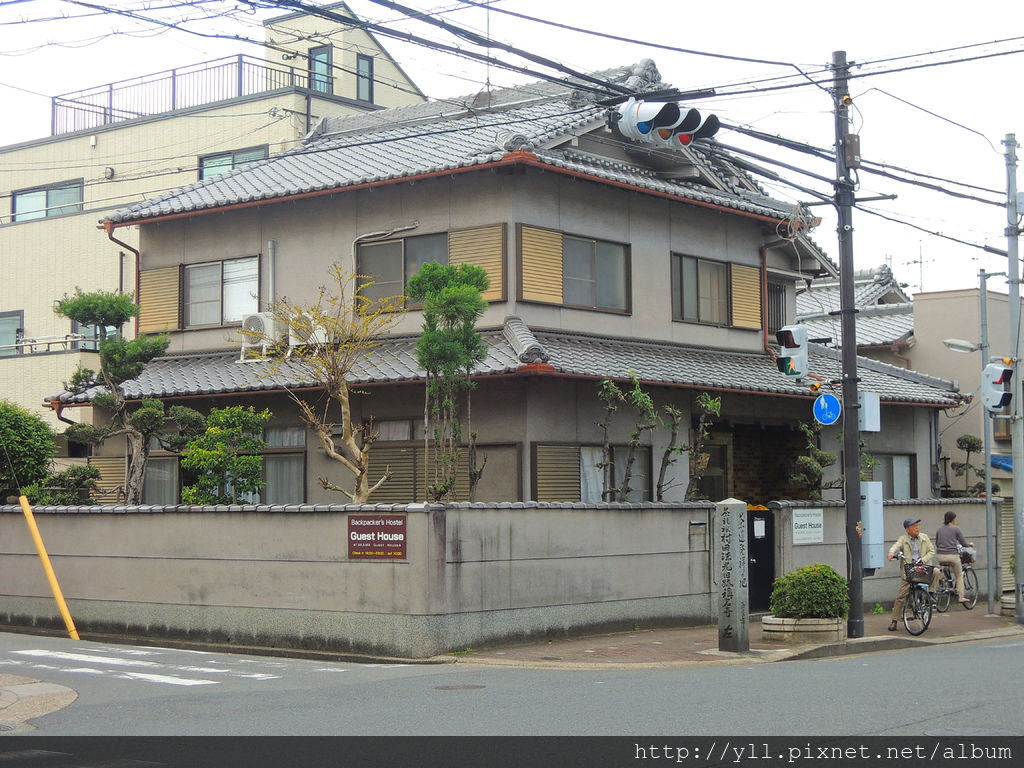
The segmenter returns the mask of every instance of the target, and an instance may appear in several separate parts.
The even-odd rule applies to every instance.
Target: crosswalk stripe
[[[219,681],[199,679],[190,679],[149,673],[133,672],[118,672],[114,676],[126,679],[135,679],[158,683],[187,686],[219,684]]]

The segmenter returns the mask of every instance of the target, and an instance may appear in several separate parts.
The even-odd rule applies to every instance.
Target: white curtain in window
[[[258,311],[258,260],[256,257],[223,262],[223,322],[240,322],[245,315]]]
[[[304,456],[300,454],[264,456],[264,464],[266,483],[262,496],[262,502],[268,504],[296,504],[305,502],[304,466]]]
[[[894,499],[908,499],[912,497],[911,488],[911,463],[910,456],[906,455],[894,455],[892,458],[892,490]]]
[[[650,501],[649,458],[649,449],[641,445],[636,450],[631,470],[630,487],[630,492],[625,500],[629,502]],[[619,487],[624,479],[629,450],[627,446],[613,446],[614,484]]]
[[[142,498],[143,504],[162,505],[173,505],[178,503],[178,462],[176,458],[150,458],[146,465]]]
[[[268,446],[273,447],[300,447],[305,446],[305,428],[300,426],[291,426],[287,427],[268,427],[265,431],[265,440]]]
[[[602,502],[603,478],[603,469],[598,466],[602,461],[602,449],[598,447],[585,447],[580,447],[580,478],[581,502]]]

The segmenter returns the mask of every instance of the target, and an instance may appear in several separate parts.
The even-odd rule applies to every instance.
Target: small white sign
[[[753,522],[754,530],[754,535],[756,539],[761,539],[766,537],[766,523],[765,519],[759,518],[755,518]]]
[[[823,517],[823,509],[793,509],[793,545],[823,543],[823,533],[824,524]]]

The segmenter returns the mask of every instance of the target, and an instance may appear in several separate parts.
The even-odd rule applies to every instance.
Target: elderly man
[[[903,521],[905,533],[899,537],[889,551],[886,559],[892,561],[896,553],[902,551],[905,564],[920,560],[929,565],[934,565],[935,547],[927,535],[920,532],[920,519],[908,518]],[[898,620],[901,616],[904,603],[909,593],[910,584],[902,577],[893,608],[888,631],[896,631]],[[933,599],[942,571],[937,567],[932,572],[929,591]]]

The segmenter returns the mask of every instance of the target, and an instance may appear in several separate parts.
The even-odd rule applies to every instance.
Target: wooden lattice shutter
[[[761,277],[759,268],[733,264],[731,268],[731,308],[732,313],[731,324],[736,327],[761,329]]]
[[[534,453],[535,500],[554,502],[579,501],[581,497],[580,468],[580,451],[578,446],[568,445],[537,445]]]
[[[388,467],[393,475],[376,491],[369,498],[369,503],[396,503],[403,504],[421,502],[425,498],[418,498],[416,483],[417,473],[416,448],[412,446],[398,447],[378,444],[373,446],[369,454],[370,472],[369,482],[372,487]]]
[[[538,301],[561,304],[563,300],[563,246],[562,233],[522,226],[520,232],[521,297],[526,300]]]
[[[139,292],[138,301],[140,310],[138,328],[140,333],[160,332],[179,328],[180,306],[180,271],[178,266],[142,271],[139,274]]]
[[[111,504],[123,502],[125,497],[124,490],[127,463],[125,457],[92,457],[87,460],[89,464],[98,468],[101,474],[97,482],[97,486],[93,494],[98,501]]]
[[[501,301],[505,299],[504,286],[504,255],[505,237],[503,224],[486,227],[449,232],[449,263],[455,265],[464,263],[479,266],[485,270],[490,282],[489,289],[483,294],[483,298],[489,301]]]

